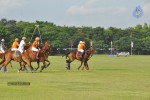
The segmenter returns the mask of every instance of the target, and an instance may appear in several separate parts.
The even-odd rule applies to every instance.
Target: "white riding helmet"
[[[81,40],[79,43],[83,43]]]
[[[27,37],[22,37],[23,40],[27,39],[25,38]]]
[[[15,41],[19,41],[19,38],[15,38]]]
[[[38,37],[36,37],[35,40],[40,40],[40,38]]]
[[[79,42],[80,44],[85,43],[84,41],[81,41]]]
[[[6,41],[3,39],[1,39],[1,41]]]

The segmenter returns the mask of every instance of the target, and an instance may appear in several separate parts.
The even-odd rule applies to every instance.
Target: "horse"
[[[0,63],[2,63],[6,60],[4,60],[5,58],[4,57],[5,53],[3,53],[0,49],[0,59],[2,59],[2,61]],[[12,68],[12,63],[10,61],[10,65]],[[6,49],[5,51],[7,51]]]
[[[93,46],[89,46],[91,47],[87,50],[85,50],[83,57],[82,57],[81,53],[80,55],[78,51],[73,51],[66,54],[66,57],[67,69],[70,70],[70,63],[74,61],[75,59],[79,61],[81,61],[81,63],[79,67],[78,66],[78,71],[84,62],[84,66],[88,71],[89,69],[89,67],[87,62],[90,58],[90,57],[94,56],[93,55],[96,51]]]
[[[20,51],[11,51],[11,49],[9,49],[3,54],[2,61],[0,63],[0,71],[2,67],[4,68],[4,72],[7,72],[6,66],[12,61],[10,60],[13,60],[21,63],[21,67],[22,65],[22,61],[24,65],[25,63],[22,58]]]
[[[50,61],[48,60],[48,56],[50,52],[52,49],[52,45],[48,43],[50,42],[45,42],[44,46],[43,46],[39,52],[38,56],[39,54],[39,59],[36,58],[36,53],[35,52],[31,50],[32,46],[32,45],[28,48],[30,49],[28,49],[22,54],[22,58],[24,62],[25,61],[27,65],[31,66],[31,62],[37,62],[38,66],[36,69],[35,67],[35,70],[32,68],[34,67],[30,67],[32,72],[33,71],[35,71],[39,68],[39,63],[42,62],[43,64],[43,65],[40,72],[42,72],[43,69],[48,67],[50,65]],[[25,70],[23,69],[27,70],[26,69],[25,65],[24,67],[19,67],[21,68],[17,71],[19,72],[21,70]],[[45,63],[48,62],[48,64]]]
[[[1,58],[3,63],[5,60],[4,61],[4,56],[5,52],[9,49],[4,45],[0,44],[0,60]],[[10,62],[11,67],[12,67],[12,63]]]
[[[6,54],[4,53],[0,50],[0,57],[2,60],[0,63],[1,65],[5,60],[4,55]],[[24,47],[24,50],[27,50],[29,48],[30,44],[31,43],[26,43]],[[4,45],[3,48],[5,52],[9,51],[11,50],[6,47]],[[12,68],[12,64],[10,60],[10,65]],[[21,65],[20,64],[20,66],[21,66]]]

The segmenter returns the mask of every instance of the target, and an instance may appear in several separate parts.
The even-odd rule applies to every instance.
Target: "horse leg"
[[[4,72],[7,72],[7,68],[6,68],[8,64],[9,64],[11,60],[6,60],[3,64],[2,66],[4,67]]]
[[[18,70],[19,73],[21,70],[24,71],[28,71],[25,65],[27,64],[24,62],[23,61],[23,65],[21,61],[20,63],[19,61],[20,67]]]
[[[83,66],[82,64],[82,70],[84,70],[85,65],[85,61]]]
[[[12,63],[10,61],[10,65],[12,69]]]
[[[0,65],[4,63],[5,61],[5,54],[3,54],[2,58],[2,62],[1,60]]]
[[[43,65],[40,72],[42,72],[43,69],[46,68],[46,63],[47,62],[43,61]]]
[[[26,62],[24,60],[23,63],[22,67],[24,70],[24,71],[28,72],[27,68],[26,67]]]
[[[3,66],[1,64],[0,66],[0,70],[1,70]]]
[[[30,69],[32,73],[35,72],[33,66],[32,68],[32,64],[30,68]]]
[[[37,63],[38,67],[34,69],[36,70],[35,71],[40,68],[39,67],[40,62],[38,60]]]
[[[70,70],[70,63],[73,61],[67,60],[66,59],[67,67],[66,66],[67,70]]]
[[[0,71],[2,68],[2,64],[0,67]]]
[[[84,66],[83,64],[82,69],[83,71],[86,65],[86,61],[84,61]]]
[[[19,73],[21,69],[22,70],[21,62],[19,62],[20,68],[19,67],[18,71]]]
[[[46,68],[51,64],[49,60],[45,60],[47,63],[48,61],[48,63],[45,68]]]
[[[86,69],[89,70],[89,66],[87,62],[86,63]]]
[[[5,60],[1,65],[0,63],[0,70],[3,68]]]
[[[24,65],[24,70],[27,71],[28,71],[24,63],[23,67]]]
[[[26,62],[32,73],[33,71],[34,73],[34,68],[32,66],[30,61],[29,60],[27,61]]]
[[[83,63],[83,61],[81,61],[81,63],[79,67],[78,66],[78,70],[79,70]]]
[[[67,66],[69,67],[67,67],[69,71],[70,69],[70,62],[66,63],[69,64]]]
[[[84,63],[84,66],[87,71],[88,69],[88,65],[86,60]]]

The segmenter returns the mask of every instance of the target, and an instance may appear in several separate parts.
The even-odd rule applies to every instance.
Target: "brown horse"
[[[7,71],[6,67],[11,61],[12,60],[22,63],[21,62],[25,63],[22,59],[21,53],[18,51],[11,51],[11,49],[7,50],[3,55],[2,60],[0,63],[0,71],[2,67],[4,68],[4,72],[8,72]],[[21,63],[21,65],[22,65],[22,64]]]
[[[0,52],[0,57],[4,63],[4,54],[6,54],[2,52],[2,51],[1,49]],[[2,49],[6,52],[8,49],[5,45],[0,44],[1,48]],[[10,61],[10,65],[12,68],[12,63]],[[2,45],[3,46],[1,46],[1,45]]]
[[[4,59],[5,52],[4,54],[0,49],[0,59],[2,59],[2,61],[0,63],[2,64],[5,60],[4,61],[5,57]],[[12,63],[10,61],[10,65],[12,68]]]
[[[6,65],[8,65],[6,64],[6,65],[4,64],[4,62],[7,63],[9,61],[11,67],[12,67],[12,63],[11,63],[11,60],[15,60],[15,61],[18,61],[20,63],[20,66],[23,66],[21,62],[23,61],[21,57],[21,53],[19,51],[16,51],[17,52],[11,51],[11,49],[8,49],[6,47],[4,49],[5,50],[5,53],[3,53],[2,52],[0,53],[0,57],[2,60],[0,63],[1,66],[0,66],[0,70],[3,66],[5,66],[4,68],[4,70],[8,70],[6,69]],[[29,48],[30,44],[26,43],[25,47],[24,48],[25,50]],[[17,59],[16,59],[16,57],[12,55],[14,55],[14,53],[18,53],[19,54],[19,57],[17,57]],[[24,62],[24,64],[26,63]],[[17,60],[17,59],[19,59]],[[6,60],[8,60],[6,61]],[[10,60],[10,61],[9,60]],[[2,65],[1,64],[2,64]]]
[[[28,66],[28,68],[29,66],[32,72],[33,71],[34,71],[33,67],[30,67],[31,65],[31,62],[37,62],[38,66],[36,69],[35,67],[35,71],[39,68],[39,63],[42,62],[43,64],[43,65],[40,72],[42,72],[43,69],[48,67],[50,65],[50,61],[48,60],[48,56],[50,52],[52,49],[52,45],[47,42],[46,41],[44,45],[39,52],[39,59],[36,58],[36,53],[35,52],[31,50],[32,46],[28,47],[30,48],[26,50],[27,51],[23,53],[22,56],[23,61],[25,61]],[[24,66],[25,67],[20,67],[19,71],[25,69],[26,71],[26,67]],[[48,64],[45,63],[48,62]]]
[[[84,66],[87,70],[89,70],[89,67],[87,62],[90,59],[90,57],[92,57],[95,52],[97,51],[93,48],[93,46],[91,46],[88,50],[85,50],[83,57],[81,56],[81,54],[79,55],[78,51],[73,51],[73,52],[70,52],[66,54],[66,58],[67,60],[66,60],[66,63],[67,63],[67,69],[70,70],[70,63],[73,62],[75,59],[81,61],[81,63],[80,66],[77,68],[80,69],[80,67],[82,66],[83,63],[84,63]],[[68,59],[67,59],[68,58]]]

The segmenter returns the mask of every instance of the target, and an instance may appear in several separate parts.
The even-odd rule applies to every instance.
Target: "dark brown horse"
[[[81,66],[82,66],[83,63],[84,63],[84,66],[86,69],[89,70],[89,67],[87,62],[90,59],[90,57],[92,57],[93,55],[97,51],[93,48],[93,46],[91,46],[88,50],[85,50],[85,52],[84,52],[84,56],[82,57],[80,54],[79,55],[77,51],[74,51],[66,54],[66,58],[67,60],[66,60],[66,63],[67,63],[67,69],[70,70],[70,63],[73,62],[75,59],[81,61],[81,63],[80,66],[77,68],[80,69]],[[67,59],[68,58],[68,59]]]
[[[28,47],[30,48],[26,50],[27,51],[23,53],[22,56],[23,61],[25,61],[29,68],[31,68],[31,71],[34,71],[33,67],[30,67],[31,66],[31,62],[37,62],[38,66],[36,69],[35,67],[35,71],[39,68],[39,63],[42,62],[43,64],[43,65],[40,72],[42,72],[43,69],[48,67],[50,65],[50,61],[48,60],[48,56],[52,49],[52,45],[48,42],[45,42],[44,46],[43,46],[39,52],[39,59],[36,58],[36,53],[35,52],[31,50],[32,46]],[[19,71],[25,69],[26,71],[25,65],[24,67],[20,67]],[[45,63],[48,62],[48,64]]]

